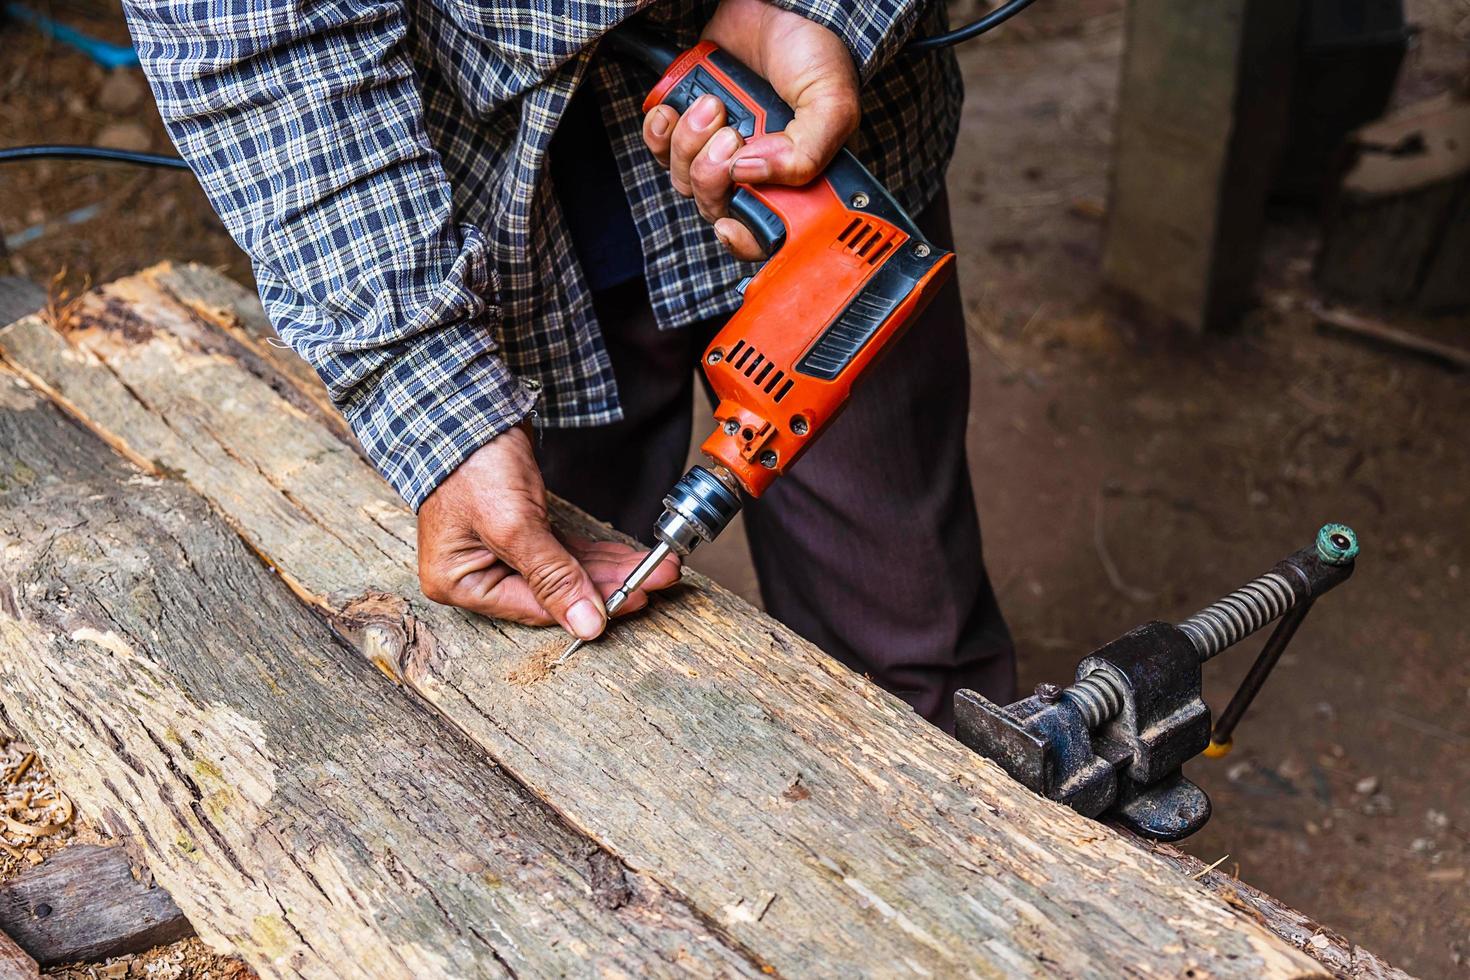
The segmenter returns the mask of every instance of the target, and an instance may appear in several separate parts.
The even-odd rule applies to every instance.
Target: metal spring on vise
[[[1269,572],[1253,580],[1238,590],[1206,607],[1179,624],[1178,628],[1187,635],[1203,661],[1209,659],[1281,616],[1296,604],[1297,596],[1286,579],[1276,572]]]
[[[1258,577],[1241,588],[1206,607],[1177,626],[1190,640],[1202,660],[1207,660],[1283,615],[1297,603],[1297,595],[1283,576],[1273,571]],[[1123,709],[1124,695],[1117,681],[1110,674],[1095,672],[1069,686],[1060,694],[1077,708],[1090,729],[1096,729],[1113,718]]]
[[[1312,588],[1304,578],[1302,597],[1281,573],[1271,570],[1178,624],[1178,629],[1187,636],[1203,662],[1300,606],[1270,638],[1249,675],[1217,724],[1210,745],[1228,751],[1229,735],[1313,603]],[[1050,697],[1067,699],[1078,711],[1092,731],[1116,717],[1124,705],[1124,690],[1114,676],[1097,670]],[[1320,527],[1316,542],[1316,557],[1327,566],[1351,565],[1359,551],[1358,538],[1349,526],[1333,523]],[[1302,575],[1300,568],[1288,561],[1276,567],[1290,567]]]
[[[1089,729],[1095,729],[1118,714],[1123,708],[1123,695],[1111,676],[1099,672],[1091,674],[1065,689],[1060,695],[1076,707]]]

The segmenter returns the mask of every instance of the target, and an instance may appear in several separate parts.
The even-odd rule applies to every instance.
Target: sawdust
[[[505,679],[514,686],[527,686],[543,679],[552,672],[554,663],[564,648],[560,643],[553,643],[538,650],[512,667]]]
[[[157,947],[138,954],[118,956],[98,963],[65,965],[48,970],[44,976],[66,980],[256,980],[257,974],[240,959],[214,952],[197,938],[190,938],[173,944]]]
[[[55,784],[44,764],[29,744],[0,733],[0,881],[5,881],[36,864],[76,838],[78,827],[72,802]]]

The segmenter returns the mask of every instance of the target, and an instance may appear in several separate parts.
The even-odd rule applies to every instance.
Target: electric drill
[[[611,617],[670,553],[685,556],[721,533],[742,507],[741,491],[757,498],[790,467],[838,415],[861,377],[898,339],[953,272],[953,254],[930,243],[882,185],[844,148],[820,176],[802,187],[737,185],[728,209],[750,229],[768,257],[758,272],[739,285],[744,301],[704,352],[703,367],[717,398],[714,430],[700,447],[712,465],[692,467],[663,500],[665,510],[654,526],[657,545],[606,603]],[[635,25],[624,25],[607,37],[608,45],[663,74],[642,105],[645,113],[662,102],[684,113],[700,96],[711,92],[725,104],[726,122],[748,140],[784,129],[794,114],[763,78],[707,40],[682,54]],[[578,640],[556,662],[564,661],[582,645]]]

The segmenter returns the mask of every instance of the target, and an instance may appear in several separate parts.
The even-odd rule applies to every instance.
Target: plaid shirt
[[[740,302],[733,285],[752,270],[729,257],[691,203],[676,194],[641,142],[641,100],[655,80],[643,69],[595,54],[596,40],[648,0],[125,0],[130,27],[168,130],[229,230],[253,263],[264,305],[278,333],[315,367],[378,468],[414,508],[472,452],[534,411],[544,425],[601,425],[621,418],[614,378],[545,161],[552,136],[572,94],[583,84],[594,86],[643,248],[645,277],[658,323],[666,329],[731,312]],[[899,55],[907,36],[941,28],[944,10],[923,0],[774,0],[830,28],[847,42],[864,80],[864,119],[855,150],[906,206],[917,211],[937,193],[953,146],[962,91],[951,54]],[[679,42],[692,44],[714,5],[700,0],[659,0],[648,16]]]

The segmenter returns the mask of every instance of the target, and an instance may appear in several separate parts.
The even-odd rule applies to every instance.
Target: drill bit
[[[607,600],[606,610],[609,620],[617,613],[632,593],[640,587],[666,557],[673,553],[673,547],[666,542],[660,542],[629,575],[621,587]],[[552,667],[560,666],[588,642],[576,638],[552,665]]]

